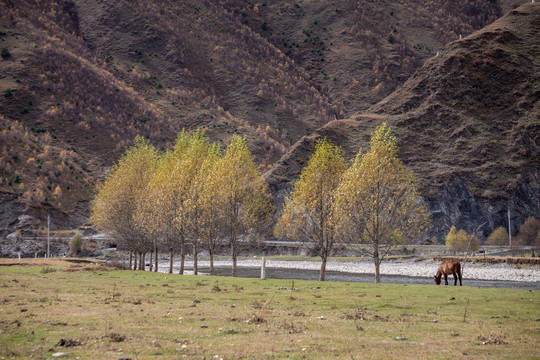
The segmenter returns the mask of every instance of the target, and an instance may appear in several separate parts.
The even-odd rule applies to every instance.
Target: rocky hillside
[[[507,225],[507,209],[511,211],[514,233],[528,216],[540,216],[540,7],[529,3],[511,11],[499,20],[479,31],[447,45],[435,56],[430,59],[399,89],[364,113],[353,116],[353,120],[342,120],[331,122],[308,137],[301,139],[269,174],[269,180],[276,192],[283,195],[291,188],[291,180],[298,176],[302,165],[308,157],[316,139],[323,136],[343,145],[348,155],[352,157],[358,148],[368,148],[370,131],[383,121],[389,122],[399,140],[401,158],[415,173],[419,179],[422,192],[431,210],[433,221],[431,236],[437,236],[440,241],[453,223],[471,232],[487,221],[480,231],[482,237],[488,236],[495,227]]]
[[[181,129],[205,128],[210,138],[225,145],[234,133],[244,135],[263,170],[270,170],[269,179],[282,172],[286,183],[294,180],[295,168],[280,170],[306,141],[329,129],[336,129],[335,141],[354,151],[365,142],[371,129],[390,114],[406,128],[404,107],[413,106],[386,96],[401,86],[425,63],[449,42],[468,35],[490,24],[521,1],[459,0],[437,2],[420,0],[404,4],[396,0],[356,2],[299,0],[294,2],[222,0],[218,1],[118,0],[8,0],[0,2],[0,121],[0,228],[9,231],[15,228],[35,228],[43,225],[47,213],[51,214],[54,228],[70,228],[86,223],[89,213],[89,200],[108,169],[137,134],[144,135],[162,150],[170,146]],[[436,199],[439,184],[410,158],[411,165],[418,171],[430,199]],[[458,172],[458,176],[475,192],[476,180]],[[359,128],[356,135],[338,129],[340,123]],[[493,196],[509,196],[500,185],[493,189]],[[507,171],[501,178],[502,183],[514,175]],[[406,141],[404,136],[403,157],[408,159]],[[469,97],[465,88],[455,96]],[[484,114],[499,114],[498,108]],[[440,58],[450,51],[447,45]]]

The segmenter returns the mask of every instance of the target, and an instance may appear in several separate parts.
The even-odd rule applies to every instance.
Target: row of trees
[[[360,150],[353,163],[348,169],[341,150],[323,139],[317,143],[315,152],[304,169],[290,196],[286,201],[282,215],[275,227],[275,235],[311,244],[313,250],[318,252],[322,259],[319,279],[325,279],[326,261],[336,241],[355,245],[360,252],[371,257],[374,262],[376,283],[380,282],[380,264],[387,254],[397,245],[411,242],[425,231],[430,223],[427,210],[417,190],[413,174],[398,158],[396,140],[391,134],[391,129],[384,123],[372,136],[369,152],[364,153]]]
[[[486,241],[486,245],[497,246],[509,246],[516,247],[527,246],[531,247],[533,258],[540,247],[540,221],[532,216],[527,218],[520,228],[518,234],[510,245],[510,238],[509,234],[505,228],[501,227],[496,228],[488,237]],[[458,231],[453,225],[445,239],[445,243],[452,251],[459,252],[473,252],[479,249],[481,244],[477,236],[469,233],[462,229]]]
[[[242,237],[255,238],[271,224],[273,210],[267,187],[259,170],[254,162],[243,138],[235,136],[223,155],[217,145],[211,143],[201,130],[190,134],[180,132],[174,149],[161,154],[143,138],[137,138],[110,173],[93,202],[93,221],[101,230],[109,232],[124,247],[139,255],[139,268],[143,268],[144,254],[149,252],[156,254],[154,261],[157,272],[157,247],[166,247],[170,253],[169,271],[172,272],[174,253],[181,252],[180,274],[184,270],[185,243],[193,244],[194,269],[197,274],[197,255],[200,248],[205,248],[210,256],[210,271],[213,272],[213,259],[217,246],[226,240],[230,246],[233,263],[232,274],[236,276],[236,262]],[[274,230],[275,236],[301,242],[322,257],[320,280],[325,280],[326,263],[336,241],[356,245],[359,250],[373,258],[376,272],[376,281],[380,282],[379,264],[395,245],[411,242],[429,226],[427,211],[418,193],[412,173],[398,160],[396,141],[387,125],[383,124],[372,136],[370,152],[362,154],[361,150],[349,168],[340,148],[323,139],[317,142],[315,151],[286,201]]]
[[[520,227],[518,234],[515,238],[512,239],[512,246],[530,246],[532,250],[532,257],[540,248],[540,221],[534,217],[530,216],[525,221]],[[502,227],[497,227],[487,239],[486,244],[491,245],[503,246],[508,245],[510,241],[508,232]]]
[[[458,231],[455,226],[452,226],[449,232],[446,236],[445,241],[446,246],[450,249],[455,252],[463,252],[465,253],[477,251],[480,247],[480,242],[478,238],[475,234],[470,234],[466,231],[462,229]]]
[[[93,221],[101,229],[110,233],[124,247],[139,255],[139,268],[143,268],[144,253],[155,253],[154,268],[157,272],[157,247],[166,247],[170,253],[169,272],[172,272],[174,254],[180,252],[181,259],[180,274],[184,272],[185,244],[192,243],[195,260],[194,269],[197,274],[197,254],[202,246],[210,253],[211,269],[213,273],[213,256],[218,245],[225,239],[229,241],[233,262],[232,274],[236,276],[236,263],[241,238],[245,236],[255,236],[271,223],[271,203],[267,187],[259,170],[254,163],[244,139],[234,135],[230,144],[222,156],[218,146],[209,142],[201,130],[191,134],[180,132],[174,149],[161,154],[146,140],[139,137],[111,171],[93,202]],[[135,269],[137,260],[135,255]]]

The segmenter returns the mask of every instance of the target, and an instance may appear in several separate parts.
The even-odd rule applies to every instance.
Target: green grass
[[[389,358],[456,359],[468,354],[468,358],[540,358],[540,324],[540,291],[441,286],[375,284],[277,280],[172,275],[137,271],[113,270],[98,266],[86,266],[78,268],[67,265],[51,266],[58,271],[41,273],[43,266],[0,266],[0,358],[50,358],[54,352],[66,352],[66,358],[135,359],[208,359],[218,355],[217,359],[352,359]],[[79,341],[82,345],[71,347],[56,346],[60,339]]]

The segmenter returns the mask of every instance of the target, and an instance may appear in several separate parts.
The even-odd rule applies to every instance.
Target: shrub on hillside
[[[11,55],[7,47],[4,47],[2,48],[0,53],[2,58],[7,58],[11,56]]]

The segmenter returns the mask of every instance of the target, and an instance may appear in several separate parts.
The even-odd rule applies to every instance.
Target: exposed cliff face
[[[433,225],[430,233],[441,241],[453,224],[465,229],[470,233],[476,232],[480,238],[485,239],[497,226],[508,227],[508,209],[510,213],[512,234],[517,234],[519,227],[529,215],[537,217],[540,212],[540,184],[538,180],[538,170],[527,179],[518,184],[518,188],[511,198],[489,199],[476,197],[469,189],[463,180],[456,175],[451,181],[440,188],[436,197],[428,200],[432,216]]]
[[[432,212],[433,226],[428,236],[436,236],[441,242],[452,225],[472,232],[481,226],[479,234],[483,240],[495,227],[508,225],[507,210],[511,211],[513,234],[528,216],[540,217],[540,50],[540,6],[528,4],[510,12],[491,25],[461,40],[450,43],[441,53],[429,60],[399,89],[379,103],[371,107],[367,114],[358,114],[353,121],[334,121],[310,136],[300,140],[267,175],[272,188],[280,194],[291,188],[291,184],[278,179],[295,179],[303,162],[298,160],[309,158],[310,148],[307,144],[314,143],[318,137],[325,136],[343,146],[350,159],[361,148],[367,149],[370,132],[384,120],[391,125],[399,143],[401,160],[418,176],[421,191]]]

